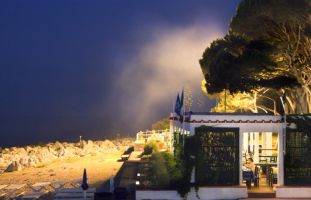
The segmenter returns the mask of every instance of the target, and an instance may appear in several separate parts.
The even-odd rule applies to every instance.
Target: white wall
[[[306,198],[311,199],[311,187],[277,187],[276,190],[276,198],[289,198],[287,199],[294,198]]]
[[[171,190],[167,190],[163,191],[159,190],[136,190],[136,200],[152,199],[155,200],[159,199],[164,200],[164,199],[175,200],[180,200],[182,199],[178,193],[177,191]]]
[[[213,200],[236,199],[247,198],[247,191],[246,187],[242,187],[236,186],[238,187],[200,187],[198,191],[198,194],[193,187],[191,190],[187,195],[187,199],[192,200]],[[146,191],[147,190],[141,191],[137,190],[136,193],[136,200],[150,199],[157,200],[169,199],[170,200],[180,200],[182,199],[178,193],[177,191],[159,191],[161,190],[153,191],[152,190]]]

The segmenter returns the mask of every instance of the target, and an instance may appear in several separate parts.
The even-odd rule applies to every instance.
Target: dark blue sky
[[[178,56],[179,48],[192,50],[192,40],[186,38],[197,38],[196,34],[203,38],[202,42],[195,40],[206,48],[209,44],[204,42],[222,36],[226,31],[239,0],[198,0],[194,1],[174,0],[161,0],[153,1],[139,0],[127,1],[121,0],[87,1],[70,0],[52,1],[25,1],[5,0],[0,2],[0,112],[0,146],[20,145],[59,140],[65,140],[74,141],[81,134],[86,138],[99,139],[109,137],[113,137],[117,134],[132,135],[136,132],[150,127],[151,123],[156,120],[168,116],[169,112],[178,89],[158,78],[163,76],[156,73],[164,71],[170,74],[170,80],[180,81],[181,77],[176,75],[173,61],[171,70],[162,63],[170,63],[170,57]],[[137,113],[151,113],[146,119],[145,115],[136,118]],[[153,94],[152,98],[145,97],[147,88]],[[153,71],[147,67],[158,68],[157,72]],[[163,89],[165,93],[159,94],[161,98],[156,95]],[[209,39],[204,41],[204,33]],[[200,85],[201,79],[194,82]],[[189,76],[189,80],[197,78]],[[140,106],[146,102],[148,106]],[[160,87],[151,87],[156,84]],[[186,39],[185,43],[179,41]],[[148,61],[143,60],[148,56]],[[149,53],[145,54],[146,48]],[[156,50],[162,48],[161,52]]]

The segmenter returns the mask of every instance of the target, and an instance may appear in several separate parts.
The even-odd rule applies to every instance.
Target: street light
[[[284,112],[284,122],[283,137],[283,153],[285,156],[286,152],[286,128],[287,124],[286,117],[286,93],[285,91],[282,97],[280,97],[281,103],[282,101],[282,105]]]
[[[79,138],[80,148],[82,148],[82,136],[80,134]]]

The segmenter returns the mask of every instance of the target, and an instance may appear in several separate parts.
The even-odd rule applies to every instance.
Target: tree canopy
[[[231,93],[244,92],[248,92],[259,87],[266,87],[268,86],[272,88],[279,89],[289,84],[292,85],[296,84],[295,78],[289,75],[279,75],[276,69],[276,64],[273,60],[271,55],[274,50],[273,46],[262,40],[255,40],[249,41],[239,36],[227,35],[225,38],[214,41],[209,48],[206,49],[200,62],[204,76],[207,82],[206,85],[207,91],[212,94],[220,92],[227,88]]]
[[[311,112],[311,91],[310,91],[311,79],[311,4],[309,0],[242,0],[238,7],[236,15],[232,19],[228,33],[224,38],[216,40],[206,49],[200,62],[201,67],[206,81],[206,89],[209,94],[220,93],[224,90],[228,90],[231,94],[247,92],[252,93],[269,89],[274,91],[279,96],[286,91],[289,104],[288,109],[291,113]]]
[[[165,118],[163,119],[162,119],[152,124],[152,130],[162,130],[169,129],[170,125],[169,124],[169,118]]]
[[[298,24],[302,25],[304,27],[310,27],[310,16],[311,4],[309,0],[242,0],[239,5],[237,9],[236,15],[232,18],[229,29],[229,33],[232,34],[242,35],[246,37],[251,39],[262,38],[269,38],[267,35],[270,29],[273,29],[273,26],[267,22],[272,21],[277,24],[289,24],[293,25]]]

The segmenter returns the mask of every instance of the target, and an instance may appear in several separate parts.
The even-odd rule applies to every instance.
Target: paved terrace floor
[[[127,161],[124,162],[115,180],[117,185],[117,187],[127,188],[127,189],[129,193],[126,199],[127,200],[135,200],[135,188],[138,164],[141,159],[140,158],[142,152],[138,151],[133,151],[135,152],[132,152]],[[95,196],[95,200],[115,200],[115,198],[114,194],[110,195],[104,194],[96,194]]]
[[[286,199],[282,198],[246,198],[249,200],[311,200],[310,198],[306,198],[294,199],[290,198]],[[242,200],[247,200],[245,199],[239,199]]]

